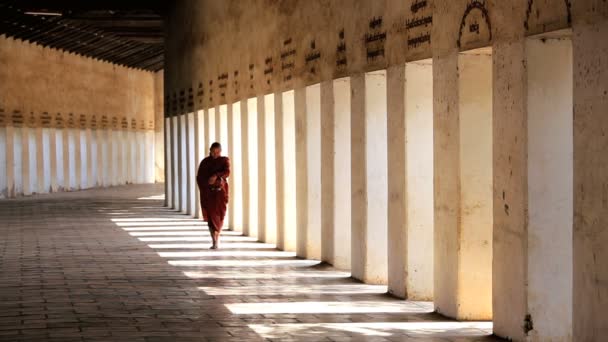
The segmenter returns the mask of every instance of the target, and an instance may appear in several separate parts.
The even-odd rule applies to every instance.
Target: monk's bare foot
[[[216,250],[214,249],[218,249],[218,246],[216,245],[212,245],[209,249]]]

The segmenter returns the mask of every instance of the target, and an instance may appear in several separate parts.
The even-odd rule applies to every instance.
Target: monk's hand
[[[208,181],[208,184],[212,185],[216,183],[217,177],[218,176],[214,175],[210,177]]]

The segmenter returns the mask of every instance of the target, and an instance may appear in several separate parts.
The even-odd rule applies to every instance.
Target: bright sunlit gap
[[[297,337],[306,337],[317,336],[333,332],[340,332],[353,333],[366,336],[388,337],[397,334],[402,335],[404,334],[411,337],[460,337],[483,336],[491,335],[493,327],[492,322],[439,322],[384,322],[362,323],[318,323],[302,324],[298,323],[288,324],[252,324],[248,326],[263,338],[273,339],[274,338],[281,338],[287,335]]]
[[[200,234],[197,236],[174,236],[170,233],[171,237],[138,237],[140,241],[145,242],[201,242],[210,241],[211,237],[208,235]],[[222,248],[236,248],[233,243],[226,244],[225,242],[250,242],[255,243],[255,238],[252,238],[240,236],[225,236],[221,238]],[[183,248],[190,248],[188,245],[184,244]],[[259,248],[265,248],[263,245]]]
[[[149,221],[156,222],[172,222],[170,223],[179,222],[192,222],[196,223],[203,222],[203,221],[199,219],[177,218],[152,218],[146,217],[148,218],[130,218],[112,219],[113,222],[151,222]]]
[[[235,259],[237,260],[171,260],[167,262],[173,266],[198,266],[221,267],[275,267],[279,266],[292,267],[309,267],[319,264],[318,261],[302,259],[284,260],[265,259],[257,260]]]
[[[139,200],[163,200],[165,199],[165,195],[163,194],[159,194],[161,195],[155,195],[143,197],[137,198]]]
[[[217,296],[227,296],[248,295],[252,296],[263,295],[307,294],[328,295],[373,294],[385,294],[388,286],[359,284],[355,283],[346,283],[344,284],[330,284],[326,285],[320,284],[297,284],[267,285],[269,284],[250,286],[235,286],[213,287],[199,287],[199,289],[210,295]]]
[[[167,222],[154,222],[150,221],[142,222],[115,222],[116,225],[122,227],[129,227],[150,226],[167,226],[171,227],[176,226],[207,226],[207,223],[202,221],[179,221],[175,221]]]
[[[224,270],[220,271],[207,272],[199,271],[191,271],[183,272],[185,276],[195,279],[201,279],[205,278],[216,279],[281,279],[286,278],[290,279],[303,278],[348,278],[352,275],[347,272],[325,271],[304,271],[300,272],[296,271],[287,271],[278,273],[268,272],[243,272],[239,270],[229,271],[231,270]]]
[[[232,314],[330,314],[377,313],[429,313],[433,312],[433,307],[423,302],[397,301],[352,301],[348,302],[283,302],[249,303],[235,303],[225,304],[226,307]]]
[[[253,242],[247,243],[236,242],[234,243],[225,244],[220,242],[220,250],[233,249],[276,249],[276,246],[272,244],[266,244]],[[148,246],[153,249],[204,249],[209,248],[209,244],[201,244],[194,243],[190,244],[149,244]],[[153,238],[140,238],[141,241],[145,241],[150,242],[155,241],[159,241],[161,240],[152,240]],[[168,239],[162,240],[163,241],[182,241],[182,239],[172,240]],[[196,238],[196,241],[207,241],[202,239]],[[227,237],[222,239],[222,241],[226,241]],[[158,239],[164,239],[163,237]]]
[[[205,250],[201,251],[194,251],[190,252],[186,251],[174,252],[158,252],[159,256],[166,258],[195,257],[216,257],[220,256],[235,257],[262,257],[291,258],[295,257],[297,255],[293,252],[275,251],[232,251],[210,250]]]

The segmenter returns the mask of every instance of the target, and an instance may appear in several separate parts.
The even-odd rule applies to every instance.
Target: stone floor
[[[226,232],[221,250],[208,251],[209,237],[203,223],[162,207],[162,187],[157,186],[133,186],[36,196],[22,199],[0,201],[0,341],[338,341],[493,341],[491,322],[455,322],[433,314],[433,303],[401,301],[385,295],[386,287],[365,285],[354,281],[347,274],[309,260],[303,260],[235,232]]]

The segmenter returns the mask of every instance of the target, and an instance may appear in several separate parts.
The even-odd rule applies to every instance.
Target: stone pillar
[[[229,104],[226,109],[227,111],[226,115],[227,127],[227,135],[226,139],[228,143],[226,150],[226,155],[230,158],[231,164],[231,174],[228,180],[230,194],[230,199],[228,205],[228,228],[231,230],[235,230],[235,204],[236,196],[235,179],[236,174],[235,172],[234,145],[235,144],[233,122],[233,104]]]
[[[258,191],[259,187],[258,182],[258,174],[257,123],[258,109],[257,98],[251,98],[247,100],[247,148],[247,164],[248,172],[247,176],[249,197],[248,202],[249,211],[248,216],[248,235],[254,237],[258,237],[259,228],[258,225],[258,218],[259,214],[258,209]]]
[[[433,137],[432,116],[432,66],[429,60],[391,67],[388,71],[388,176],[389,183],[388,212],[389,242],[388,246],[389,290],[393,295],[414,300],[432,300],[433,294],[433,212],[432,141]]]
[[[608,312],[608,248],[608,207],[608,155],[605,148],[608,144],[608,118],[606,114],[608,110],[608,31],[608,15],[605,2],[601,4],[594,1],[572,1],[574,99],[574,218],[573,241],[573,341],[597,341],[605,339],[608,334],[606,319]]]
[[[386,89],[386,71],[379,71],[361,75],[357,75],[351,78],[352,95],[351,102],[351,152],[352,230],[351,242],[352,254],[352,276],[369,284],[383,284],[387,282],[387,218],[386,214],[387,206],[387,146],[386,138],[387,116]]]
[[[180,181],[181,196],[180,207],[180,211],[185,214],[187,213],[189,207],[188,206],[189,191],[187,181],[188,183],[188,166],[187,159],[188,161],[187,150],[188,139],[187,132],[187,113],[185,113],[180,116],[180,122],[181,126],[180,133],[181,131],[180,144],[181,148],[180,157],[181,158],[180,163],[181,172],[180,176],[181,183]]]
[[[307,168],[306,177],[306,183],[307,187],[306,192],[306,258],[321,260],[321,247],[322,243],[321,234],[321,217],[322,213],[321,196],[321,85],[318,84],[306,87],[305,123],[306,127],[305,133],[306,155],[305,154]]]
[[[240,105],[241,131],[241,157],[242,165],[241,169],[242,193],[242,233],[247,236],[250,235],[250,180],[249,157],[249,140],[248,136],[249,131],[248,104],[248,100],[241,100]]]
[[[295,164],[296,187],[296,216],[297,220],[296,229],[296,252],[298,257],[306,258],[306,251],[308,230],[307,232],[308,225],[307,221],[308,217],[307,198],[308,182],[307,149],[307,145],[306,141],[307,137],[306,131],[307,127],[306,112],[306,88],[296,88],[294,93],[295,121]]]
[[[201,218],[202,216],[200,205],[200,194],[196,180],[199,165],[202,160],[201,145],[201,136],[201,127],[200,116],[204,115],[204,111],[200,110],[193,113],[193,158],[194,162],[192,167],[193,173],[193,177],[194,181],[192,185],[194,193],[194,209],[193,216],[196,218]]]
[[[173,206],[172,195],[173,190],[171,184],[171,167],[172,169],[170,143],[171,139],[170,128],[170,118],[164,117],[163,135],[164,141],[163,148],[164,146],[164,179],[165,197],[164,206],[169,208]]]
[[[54,192],[58,191],[57,176],[57,164],[56,133],[56,128],[49,128],[49,140],[50,178],[50,192]],[[7,128],[7,147],[8,145],[8,137],[9,139],[8,130],[8,125]],[[8,155],[9,151],[7,149],[7,166],[9,162]],[[7,181],[8,179],[8,173],[7,175]]]
[[[179,207],[178,175],[177,154],[177,118],[174,114],[170,119],[171,143],[171,152],[172,160],[171,165],[172,169],[171,173],[172,189],[172,204],[173,202],[172,208],[177,210]]]
[[[284,175],[285,171],[285,163],[283,141],[284,134],[283,125],[283,94],[279,92],[274,95],[274,126],[275,138],[274,142],[275,148],[275,171],[276,175],[275,179],[276,197],[276,223],[277,227],[276,238],[276,244],[278,249],[282,250],[286,250],[285,239],[285,179]]]
[[[36,193],[43,193],[47,192],[44,185],[45,183],[45,168],[44,161],[43,128],[41,127],[37,127],[34,129],[35,133],[35,143],[37,148],[35,152],[36,156],[36,166],[37,164],[36,173],[36,177],[37,183],[35,189]]]
[[[72,130],[74,142],[74,167],[75,185],[75,189],[78,190],[84,188],[82,180],[82,162],[80,129],[76,128]],[[119,153],[118,161],[119,159],[119,165],[122,165],[122,155],[123,154]],[[122,138],[118,142],[120,147],[122,144]],[[122,179],[122,177],[119,178]]]
[[[260,170],[260,175],[263,175],[265,186],[265,201],[264,205],[265,211],[265,220],[264,224],[265,236],[265,242],[273,244],[277,243],[276,200],[276,168],[275,164],[276,158],[275,133],[275,94],[269,94],[264,96],[264,112],[262,116],[262,122],[258,124],[264,127],[263,133],[264,137],[263,145],[265,149],[259,148],[260,155],[263,153],[265,161],[264,166],[264,171]],[[260,156],[260,163],[262,159]]]
[[[282,93],[282,110],[280,123],[281,125],[280,131],[282,131],[282,157],[283,161],[282,180],[282,188],[283,198],[281,199],[283,208],[282,209],[283,219],[281,224],[283,227],[283,246],[285,251],[296,251],[297,241],[297,233],[296,229],[297,225],[296,192],[296,165],[295,112],[295,90]]]
[[[93,163],[94,147],[94,143],[91,128],[85,128],[85,138],[87,142],[86,149],[86,188],[90,188],[94,186],[93,172],[94,168]],[[128,171],[127,173],[127,180],[128,178]],[[127,142],[128,144],[128,139]],[[128,159],[128,154],[127,157]]]
[[[351,201],[351,185],[350,118],[350,81],[347,77],[332,81],[321,82],[321,190],[321,231],[322,259],[337,268],[346,270],[350,269],[351,251],[351,223],[350,219]]]
[[[219,105],[215,107],[215,111],[214,124],[215,122],[214,131],[215,129],[214,134],[215,139],[210,143],[216,142],[220,142],[220,144],[222,139],[221,132],[221,108]]]
[[[231,189],[232,193],[231,197],[233,204],[234,216],[233,218],[232,229],[242,232],[243,226],[243,183],[242,174],[243,170],[242,157],[242,138],[241,129],[242,125],[241,118],[241,111],[242,105],[240,101],[232,104],[232,131],[231,152],[232,180],[234,185]]]
[[[192,132],[191,134],[192,123],[190,119],[190,113],[186,113],[184,116],[184,121],[185,125],[184,129],[185,133],[184,145],[185,151],[185,156],[186,178],[185,182],[186,188],[186,204],[184,209],[187,214],[194,215],[194,212],[192,208],[193,204],[193,185],[192,180],[194,167],[192,157],[191,140]]]
[[[266,136],[265,125],[265,98],[263,95],[257,97],[257,105],[256,116],[251,118],[252,120],[256,120],[257,132],[256,131],[257,141],[257,206],[257,214],[258,240],[265,243],[267,240],[266,208],[267,204],[266,183],[266,153],[265,140]]]
[[[183,158],[183,131],[182,127],[183,125],[182,118],[181,114],[176,117],[177,138],[176,142],[177,148],[177,190],[177,195],[179,200],[177,210],[181,212],[185,209],[184,197],[184,184],[185,180],[183,176],[184,161]]]
[[[387,70],[387,100],[388,116],[387,135],[388,141],[387,148],[388,160],[388,227],[388,292],[401,298],[407,298],[406,285],[408,270],[407,263],[408,249],[408,227],[407,223],[408,215],[406,200],[407,196],[406,179],[407,175],[405,97],[405,65],[396,65]]]
[[[22,186],[22,190],[24,195],[32,195],[32,186],[30,172],[30,144],[29,133],[30,129],[25,126],[21,126],[21,140],[22,152],[21,156]],[[32,149],[36,147],[33,145]]]
[[[437,311],[452,318],[468,320],[492,319],[492,136],[492,53],[484,49],[468,53],[453,53],[443,57],[438,57],[433,61],[434,87],[434,193],[435,207],[434,212],[435,232],[434,247],[435,253],[434,298]]]
[[[105,186],[105,180],[104,176],[107,169],[104,165],[105,165],[104,160],[104,142],[103,131],[100,127],[95,130],[96,137],[97,149],[97,160],[96,164],[98,168],[97,173],[97,186]],[[51,142],[56,141],[56,139],[53,139],[53,132],[51,132]],[[51,170],[54,170],[53,166],[51,163]],[[57,177],[51,177],[56,178]]]
[[[63,170],[63,191],[70,191],[70,155],[69,148],[70,142],[69,135],[69,128],[65,127],[62,130],[62,142],[63,156],[62,160]],[[111,158],[109,158],[110,162],[109,166],[111,170],[113,164]]]
[[[15,168],[14,137],[14,127],[10,123],[6,127],[6,167],[7,197],[12,198],[16,196],[15,189]]]

